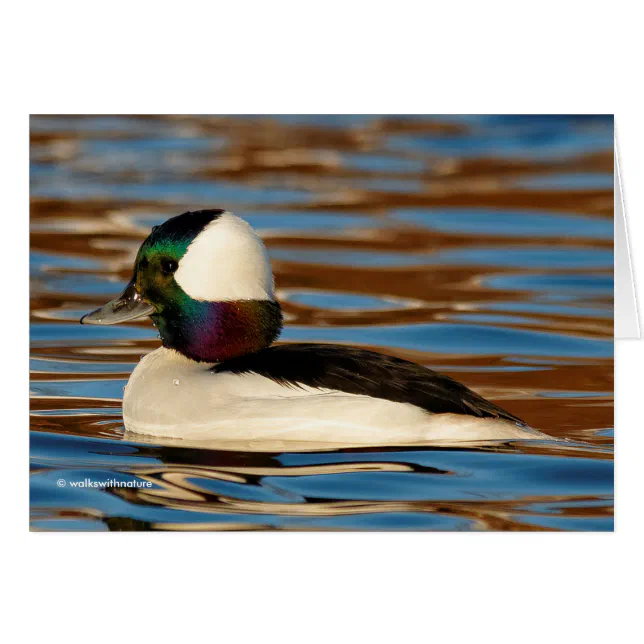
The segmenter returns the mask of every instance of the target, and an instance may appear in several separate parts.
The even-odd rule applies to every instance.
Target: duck
[[[162,345],[142,358],[133,371],[124,390],[122,407],[125,430],[131,436],[243,446],[254,451],[298,445],[303,448],[396,446],[438,444],[462,444],[476,441],[541,439],[549,437],[530,427],[527,423],[451,378],[416,363],[360,347],[317,343],[275,343],[283,329],[283,313],[275,295],[275,282],[267,250],[260,236],[245,220],[221,208],[184,212],[153,228],[137,252],[131,279],[120,296],[79,319],[81,324],[112,325],[150,317],[157,328]]]

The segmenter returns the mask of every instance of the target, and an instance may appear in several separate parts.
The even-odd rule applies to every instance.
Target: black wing
[[[483,418],[500,418],[524,424],[520,419],[483,398],[455,380],[412,362],[359,348],[327,344],[299,343],[273,346],[258,352],[226,361],[212,367],[215,372],[257,373],[285,386],[303,385],[374,397],[401,403],[410,403],[431,413],[444,413],[463,414]]]

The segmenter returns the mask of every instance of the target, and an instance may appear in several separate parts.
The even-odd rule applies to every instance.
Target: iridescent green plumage
[[[137,290],[143,298],[154,306],[156,312],[151,316],[157,325],[164,346],[178,351],[195,361],[216,362],[257,351],[268,346],[278,337],[282,327],[282,316],[279,304],[271,300],[245,300],[214,302],[194,299],[187,294],[175,280],[172,267],[176,267],[192,242],[205,226],[219,216],[222,211],[198,211],[177,216],[154,228],[139,250],[136,260],[134,278]]]

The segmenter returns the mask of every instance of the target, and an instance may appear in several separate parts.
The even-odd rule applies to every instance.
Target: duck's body
[[[125,427],[130,432],[158,437],[241,444],[254,449],[270,449],[272,445],[359,446],[473,442],[484,440],[547,438],[516,417],[449,378],[413,363],[359,348],[336,345],[298,344],[270,346],[281,330],[281,311],[273,296],[273,277],[262,242],[245,222],[224,211],[201,211],[177,216],[156,229],[144,243],[137,257],[133,279],[122,297],[83,319],[89,323],[108,324],[150,315],[159,327],[163,346],[142,359],[133,372],[124,393],[123,408]]]
[[[416,365],[371,352],[358,351],[350,347],[322,345],[279,345],[252,355],[212,365],[193,361],[172,350],[161,347],[143,358],[134,371],[125,390],[123,404],[125,425],[130,432],[168,438],[230,442],[257,442],[260,446],[270,441],[339,445],[398,445],[443,442],[453,443],[495,439],[535,438],[540,436],[517,419],[455,382]],[[398,363],[399,372],[390,368],[389,380],[374,380],[358,370],[373,372],[376,360],[382,369]],[[407,366],[426,372],[424,381],[413,380]],[[290,360],[299,352],[300,359]],[[406,390],[413,383],[419,387]],[[327,370],[319,372],[323,363]]]

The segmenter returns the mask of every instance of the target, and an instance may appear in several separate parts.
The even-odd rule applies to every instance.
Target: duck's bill
[[[124,322],[136,320],[150,315],[154,312],[154,308],[149,304],[143,300],[141,296],[136,289],[133,281],[131,281],[126,288],[122,295],[94,311],[83,316],[80,320],[80,324],[109,325],[118,324]]]

